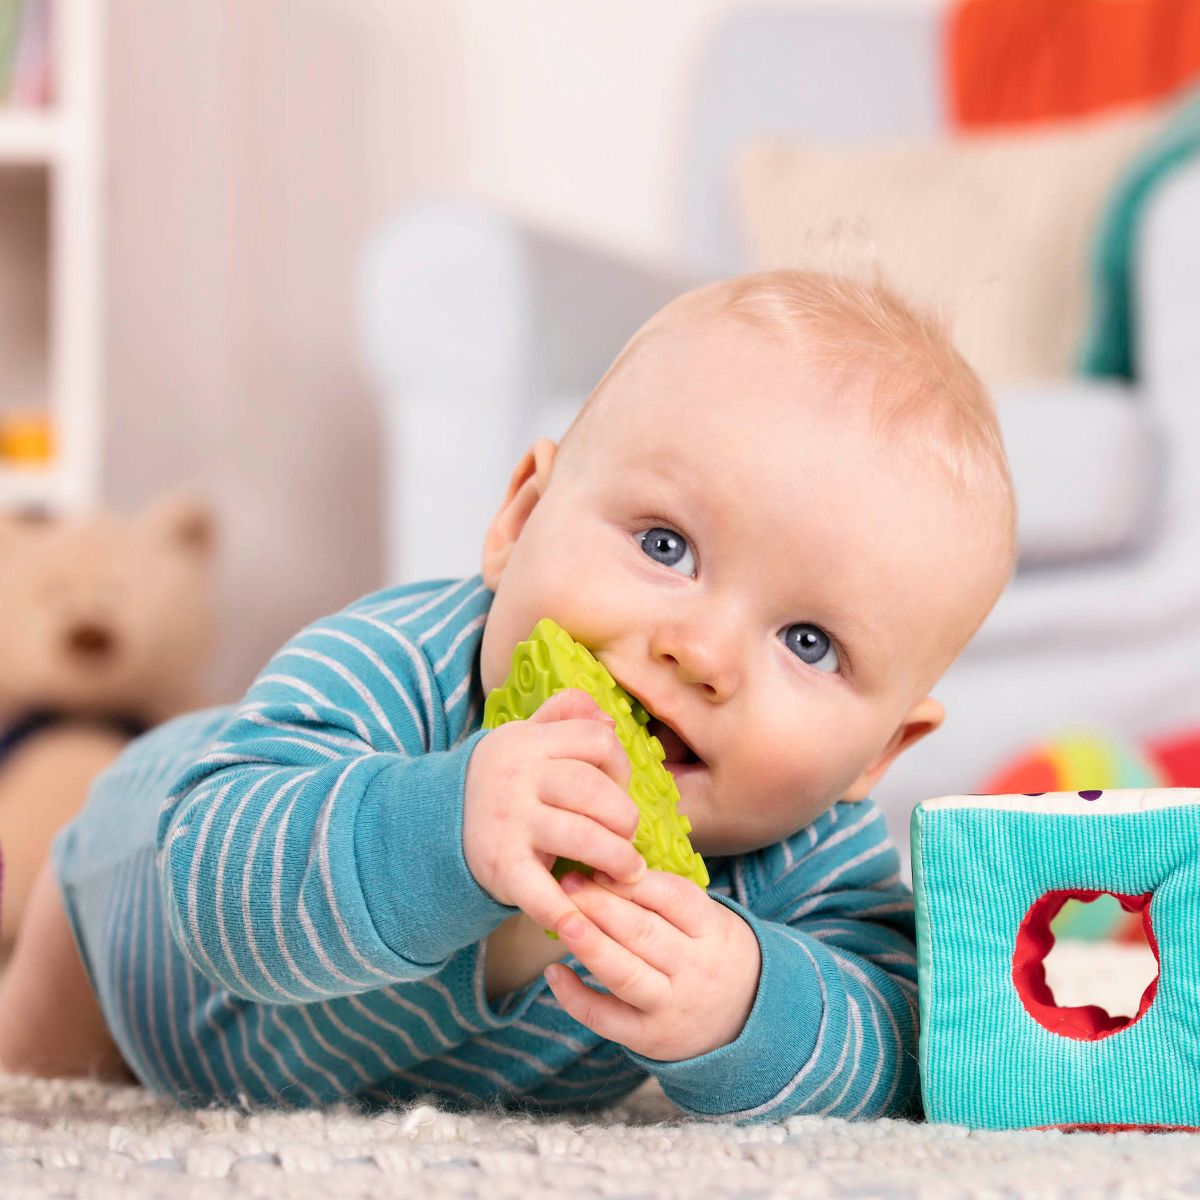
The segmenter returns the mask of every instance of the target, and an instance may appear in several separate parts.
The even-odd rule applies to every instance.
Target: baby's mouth
[[[656,717],[651,717],[646,727],[648,733],[658,738],[665,753],[664,764],[697,764],[703,761],[674,730]]]

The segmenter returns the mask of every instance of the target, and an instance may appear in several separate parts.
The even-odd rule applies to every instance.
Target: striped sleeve
[[[446,751],[442,697],[427,655],[394,626],[354,607],[305,628],[277,654],[203,754],[174,781],[161,809],[157,829],[158,874],[172,933],[194,967],[220,986],[245,999],[284,1003],[306,1002],[357,993],[435,974],[457,950],[484,936],[514,910],[495,902],[475,881],[462,854],[462,807],[467,765],[482,730]]]
[[[763,851],[734,860],[733,896],[713,895],[748,921],[759,940],[762,963],[758,993],[746,1024],[737,1040],[697,1058],[669,1064],[632,1056],[657,1077],[668,1097],[698,1115],[750,1123],[798,1115],[828,1115],[850,1119],[921,1116],[917,1059],[918,1008],[913,896],[899,877],[899,856],[887,833],[882,813],[871,801],[838,803],[797,836]]]

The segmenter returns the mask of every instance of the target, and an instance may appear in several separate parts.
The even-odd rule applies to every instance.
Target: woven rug
[[[248,1114],[226,1109],[187,1114],[155,1101],[142,1089],[71,1081],[0,1080],[0,1196],[7,1200],[52,1196],[85,1200],[149,1197],[195,1200],[238,1197],[429,1197],[531,1200],[600,1197],[668,1197],[680,1200],[775,1197],[914,1198],[984,1197],[999,1200],[1127,1200],[1200,1196],[1200,1135],[1139,1133],[973,1132],[961,1127],[896,1121],[854,1122],[808,1116],[749,1127],[685,1121],[652,1081],[601,1120],[459,1115],[423,1102],[370,1118],[341,1109],[294,1114]]]
[[[342,1199],[410,1196],[494,1200],[586,1200],[591,1197],[757,1200],[761,1197],[839,1197],[856,1200],[915,1200],[972,1197],[1000,1200],[1162,1200],[1200,1197],[1200,1134],[1164,1133],[981,1132],[954,1125],[798,1117],[756,1127],[689,1120],[650,1080],[621,1105],[598,1117],[556,1118],[450,1112],[430,1101],[367,1117],[345,1107],[320,1112],[251,1114],[226,1108],[190,1113],[157,1101],[141,1088],[0,1076],[0,1200],[51,1197],[89,1199],[153,1197],[189,1200],[244,1197],[335,1197]],[[1104,996],[1111,1011],[1136,1011],[1146,965],[1136,950],[1109,948],[1106,959],[1063,943],[1046,965],[1060,1003],[1082,1003]]]

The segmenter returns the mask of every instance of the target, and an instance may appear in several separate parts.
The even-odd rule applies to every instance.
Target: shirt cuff
[[[466,772],[472,751],[488,730],[478,730],[452,750],[398,759],[375,776],[362,799],[355,828],[355,850],[363,896],[379,937],[396,954],[420,967],[441,964],[462,947],[484,937],[518,909],[498,903],[474,878],[464,858],[462,831]]]
[[[779,926],[761,919],[727,896],[708,893],[747,921],[758,939],[762,958],[758,992],[744,1028],[734,1041],[694,1058],[669,1062],[650,1059],[627,1050],[628,1059],[656,1077],[668,1097],[679,1106],[698,1114],[751,1119],[797,1077],[813,1056],[825,1010],[824,987],[815,960]],[[773,1104],[762,1119],[772,1119],[782,1115]]]

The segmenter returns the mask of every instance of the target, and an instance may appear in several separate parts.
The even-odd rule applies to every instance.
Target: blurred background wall
[[[217,698],[234,697],[284,639],[306,622],[382,585],[379,426],[372,394],[362,375],[353,304],[354,275],[365,238],[414,196],[430,193],[481,198],[588,241],[659,261],[673,256],[669,185],[676,163],[683,84],[694,48],[734,0],[649,4],[641,0],[455,0],[111,0],[107,36],[107,423],[103,493],[116,507],[131,509],[176,483],[193,483],[212,499],[223,519],[220,650],[211,681]],[[842,5],[888,4],[890,0],[839,0]]]
[[[0,0],[0,12],[23,17],[0,28],[0,509],[86,498],[131,514],[182,484],[209,498],[220,521],[218,644],[207,690],[212,701],[235,700],[276,649],[304,624],[390,582],[469,573],[514,461],[535,435],[557,436],[626,336],[655,307],[693,281],[757,268],[812,265],[812,245],[838,223],[861,224],[900,293],[947,316],[953,337],[992,390],[1019,498],[1020,570],[971,645],[936,688],[949,713],[944,731],[901,757],[877,790],[903,855],[912,803],[944,793],[1200,785],[1200,291],[1200,0],[567,0]],[[55,11],[67,36],[55,63],[38,14]],[[95,291],[103,291],[103,389],[96,367]],[[93,416],[103,400],[102,480],[97,488]],[[97,213],[103,222],[101,288],[93,288]],[[95,103],[94,67],[106,77],[103,105]],[[32,578],[9,553],[9,581]]]

